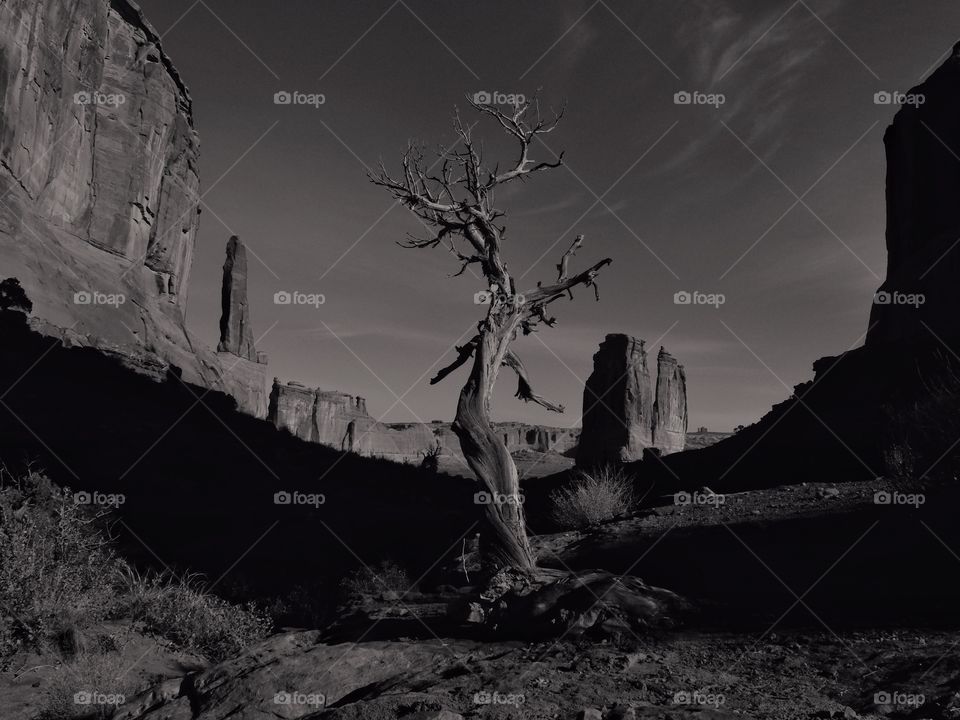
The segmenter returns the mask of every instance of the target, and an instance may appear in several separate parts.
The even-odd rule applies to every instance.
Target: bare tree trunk
[[[484,564],[496,567],[508,566],[532,573],[535,565],[527,537],[523,509],[520,498],[518,473],[515,464],[501,435],[493,428],[490,417],[490,403],[492,391],[508,344],[512,327],[506,328],[488,328],[481,332],[474,356],[474,364],[469,378],[460,395],[453,429],[458,436],[463,454],[469,466],[489,495],[490,502],[483,506],[483,523],[481,533],[481,551]]]

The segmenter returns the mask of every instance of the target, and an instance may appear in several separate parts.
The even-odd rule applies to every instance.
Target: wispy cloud
[[[802,4],[783,3],[769,10],[743,14],[729,3],[712,0],[693,0],[688,20],[678,25],[675,41],[689,60],[688,73],[692,90],[711,93],[723,93],[726,101],[717,112],[762,157],[772,156],[781,146],[783,125],[796,103],[806,96],[797,92],[797,86],[811,69],[811,64],[826,45],[832,41],[827,30]],[[705,132],[700,132],[660,170],[665,171],[685,166],[725,133],[720,123],[711,123]],[[819,17],[828,22],[840,5],[837,0],[817,8]]]

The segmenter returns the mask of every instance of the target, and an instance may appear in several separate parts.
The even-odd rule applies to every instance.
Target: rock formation
[[[367,456],[388,458],[399,462],[418,463],[439,442],[443,456],[462,458],[459,441],[449,422],[419,423],[384,423],[376,421],[368,412],[365,399],[345,393],[308,387],[294,381],[284,383],[275,378],[270,396],[267,418],[277,428],[284,429],[299,438]],[[576,447],[580,430],[576,428],[553,428],[514,422],[505,422],[494,425],[502,433],[509,452],[528,450],[567,454]]]
[[[36,329],[74,344],[95,347],[122,356],[133,369],[161,364],[174,368],[185,381],[231,393],[245,411],[256,414],[264,407],[266,390],[253,368],[232,369],[210,350],[188,336],[183,317],[198,221],[198,144],[189,92],[161,48],[159,36],[130,0],[11,0],[2,6],[4,21],[0,29],[0,191],[0,262],[4,277],[17,277],[34,306],[32,321]]]
[[[909,92],[884,137],[887,161],[886,182],[887,221],[886,242],[888,254],[887,275],[877,294],[871,313],[867,345],[915,339],[931,340],[931,331],[943,339],[960,335],[960,317],[956,312],[956,278],[960,276],[960,250],[955,246],[960,238],[960,215],[957,211],[957,198],[960,194],[960,164],[956,156],[960,148],[960,48],[958,42],[951,56],[923,83]],[[922,303],[911,302],[911,296],[922,296]]]
[[[234,235],[228,242],[223,270],[222,293],[222,312],[220,322],[221,335],[217,350],[221,361],[233,383],[232,393],[240,405],[257,417],[265,418],[267,413],[267,398],[265,389],[267,357],[265,353],[258,352],[255,347],[247,297],[247,261],[245,245]]]
[[[567,454],[576,448],[580,433],[579,428],[563,428],[534,425],[517,422],[494,423],[494,428],[501,434],[509,452],[529,451]],[[462,457],[459,440],[451,428],[451,423],[432,423],[432,427],[435,435],[440,440],[444,455]]]
[[[247,265],[246,248],[237,236],[232,236],[228,241],[223,272],[221,299],[222,311],[220,322],[220,341],[218,347],[218,352],[229,352],[252,361],[257,359],[247,297]]]
[[[640,458],[643,449],[652,445],[653,400],[644,341],[621,334],[611,334],[606,336],[594,358],[594,368],[585,385],[581,435],[577,455],[577,464],[588,465],[598,461],[628,460]]]
[[[887,276],[874,299],[865,346],[813,362],[813,380],[796,385],[791,396],[775,406],[758,421],[710,447],[691,453],[680,453],[651,466],[651,476],[660,472],[665,486],[695,490],[705,484],[716,491],[726,492],[813,480],[837,482],[876,482],[879,477],[896,477],[906,482],[918,479],[934,484],[941,478],[954,481],[957,453],[951,419],[957,417],[955,354],[960,342],[956,289],[960,273],[960,213],[956,200],[960,190],[960,164],[956,156],[960,141],[960,43],[942,65],[922,84],[908,92],[884,138],[886,154],[886,216]]]
[[[658,356],[658,368],[654,406],[653,427],[653,446],[661,449],[664,454],[682,451],[685,446],[688,420],[687,414],[686,378],[684,369],[671,354],[661,347]]]
[[[420,462],[423,452],[435,444],[435,436],[429,426],[418,423],[391,425],[378,422],[368,414],[365,399],[340,392],[308,388],[296,382],[284,383],[275,378],[269,400],[268,420],[277,427],[288,431],[301,439],[368,456],[382,457],[402,462]]]
[[[621,334],[611,334],[606,336],[594,358],[594,368],[585,385],[582,427],[577,454],[577,465],[586,466],[608,462],[635,460],[641,458],[644,448],[657,447],[664,453],[683,450],[687,423],[685,375],[682,368],[669,354],[662,350],[658,359],[657,395],[653,396],[644,341]]]

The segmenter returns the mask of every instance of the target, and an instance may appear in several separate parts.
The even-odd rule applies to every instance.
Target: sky
[[[686,368],[690,427],[724,431],[754,421],[812,375],[812,362],[862,345],[872,296],[885,274],[883,133],[897,107],[877,101],[876,93],[906,92],[942,62],[957,38],[960,4],[950,0],[648,0],[518,0],[444,4],[435,0],[283,0],[139,0],[192,94],[201,147],[202,213],[187,305],[188,327],[211,346],[217,344],[221,274],[226,240],[237,233],[249,251],[249,297],[257,347],[270,355],[269,375],[366,397],[370,414],[387,422],[451,420],[467,368],[430,387],[428,380],[473,333],[485,310],[473,298],[485,286],[477,275],[452,276],[460,266],[447,251],[402,249],[396,242],[424,227],[364,175],[381,160],[394,171],[409,139],[447,146],[455,141],[450,119],[458,107],[492,156],[511,162],[514,150],[491,120],[472,115],[464,97],[478,93],[537,96],[544,107],[567,107],[562,123],[531,156],[546,161],[565,150],[565,165],[499,192],[498,205],[507,212],[504,255],[520,289],[555,279],[558,258],[579,232],[587,237],[574,267],[613,257],[600,278],[598,303],[588,289],[552,306],[558,324],[515,343],[539,394],[568,408],[562,416],[514,399],[514,375],[502,373],[493,406],[495,418],[567,427],[578,425],[593,354],[606,333],[624,333],[647,340],[653,374],[657,349],[664,345]],[[323,296],[323,304],[276,305],[278,291]],[[276,104],[278,91],[313,96],[314,103]],[[677,303],[683,292],[696,295],[697,303]]]

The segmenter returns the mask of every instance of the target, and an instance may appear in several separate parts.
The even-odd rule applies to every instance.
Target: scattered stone
[[[417,712],[404,716],[404,720],[463,720],[463,716],[445,709],[435,710]]]

